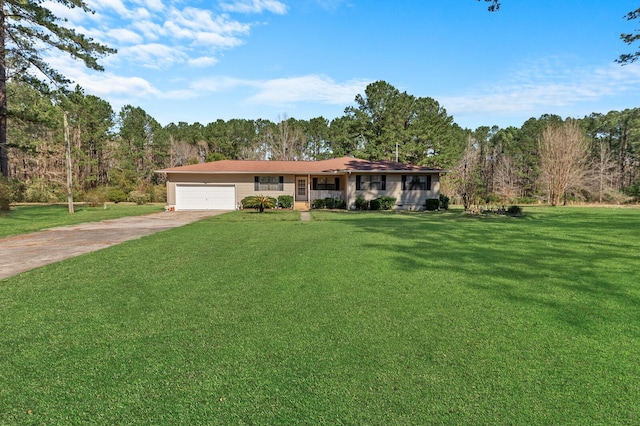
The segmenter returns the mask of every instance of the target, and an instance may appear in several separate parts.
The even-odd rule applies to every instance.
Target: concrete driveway
[[[86,223],[63,227],[52,228],[29,234],[18,235],[0,239],[0,279],[7,278],[29,270],[117,244],[125,241],[139,238],[146,235],[181,226],[209,217],[225,213],[224,211],[184,211],[180,212],[163,212],[140,216]]]

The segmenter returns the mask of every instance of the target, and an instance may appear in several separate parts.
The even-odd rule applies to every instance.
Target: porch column
[[[350,178],[351,172],[347,171],[346,175],[345,173],[346,178],[345,187],[345,201],[347,210],[349,210],[350,204],[350,190],[349,192],[350,184]]]

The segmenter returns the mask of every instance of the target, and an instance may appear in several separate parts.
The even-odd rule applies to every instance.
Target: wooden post
[[[68,210],[70,214],[74,214],[74,210],[72,188],[72,170],[71,153],[69,133],[68,123],[67,116],[67,112],[65,111],[63,116],[64,130],[64,135],[66,147],[67,188],[68,194]]]

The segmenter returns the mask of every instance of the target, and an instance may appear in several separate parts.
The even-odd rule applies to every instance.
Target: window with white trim
[[[431,175],[402,175],[402,191],[431,190],[431,181],[432,179]]]
[[[254,176],[254,191],[284,191],[284,176],[273,176],[269,175],[267,176]]]
[[[312,183],[312,190],[330,190],[334,191],[340,189],[339,178],[337,177],[316,177],[318,178],[313,178]]]
[[[382,191],[386,190],[386,175],[379,175],[374,174],[370,175],[356,175],[356,190],[382,190]]]

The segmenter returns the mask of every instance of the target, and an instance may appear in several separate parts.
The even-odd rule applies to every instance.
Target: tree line
[[[75,199],[89,201],[163,201],[165,194],[163,176],[154,172],[159,169],[224,159],[299,160],[318,160],[348,155],[373,160],[390,160],[450,170],[443,182],[443,192],[465,204],[533,202],[547,200],[555,204],[568,201],[623,202],[626,196],[638,196],[640,180],[640,108],[592,114],[578,119],[547,115],[527,120],[521,127],[502,128],[485,126],[473,130],[460,127],[435,99],[410,95],[382,80],[369,85],[339,117],[332,120],[319,117],[304,121],[282,115],[277,122],[263,119],[216,120],[206,124],[178,122],[163,126],[141,108],[128,105],[115,114],[109,103],[93,95],[88,95],[79,87],[64,96],[47,96],[27,85],[16,82],[9,83],[8,144],[9,172],[14,201],[43,202],[64,201],[67,192],[62,115],[67,112]],[[548,164],[549,147],[540,142],[553,139],[548,133],[569,123],[577,128],[580,145],[578,160],[564,186],[551,192]],[[556,137],[561,152],[567,151],[569,137],[565,135]]]
[[[461,200],[467,207],[474,203],[545,198],[554,204],[571,199],[621,201],[625,196],[639,196],[638,134],[638,108],[564,120],[552,114],[528,120],[519,128],[480,127],[474,130],[460,128],[435,99],[407,94],[382,81],[371,84],[340,117],[330,121],[320,116],[307,121],[282,116],[276,123],[262,119],[219,120],[207,124],[179,122],[163,126],[141,108],[127,105],[116,114],[107,101],[84,93],[81,87],[68,91],[69,80],[45,62],[42,52],[52,49],[82,61],[89,69],[104,70],[97,60],[116,51],[66,27],[65,20],[54,15],[41,1],[5,0],[0,8],[0,195],[0,208],[5,209],[10,201],[62,201],[68,193],[65,176],[71,174],[76,200],[160,200],[164,197],[162,177],[153,170],[199,162],[230,159],[312,160],[347,155],[371,159],[393,160],[452,170],[443,181],[444,192]],[[83,0],[51,0],[56,5],[89,13],[93,12]],[[631,46],[639,40],[640,34],[621,34],[622,41]],[[623,65],[639,58],[637,50],[616,60]],[[499,11],[501,0],[486,0],[489,11]],[[73,162],[67,174],[65,156],[68,144]],[[640,18],[640,8],[624,16],[629,21]]]

